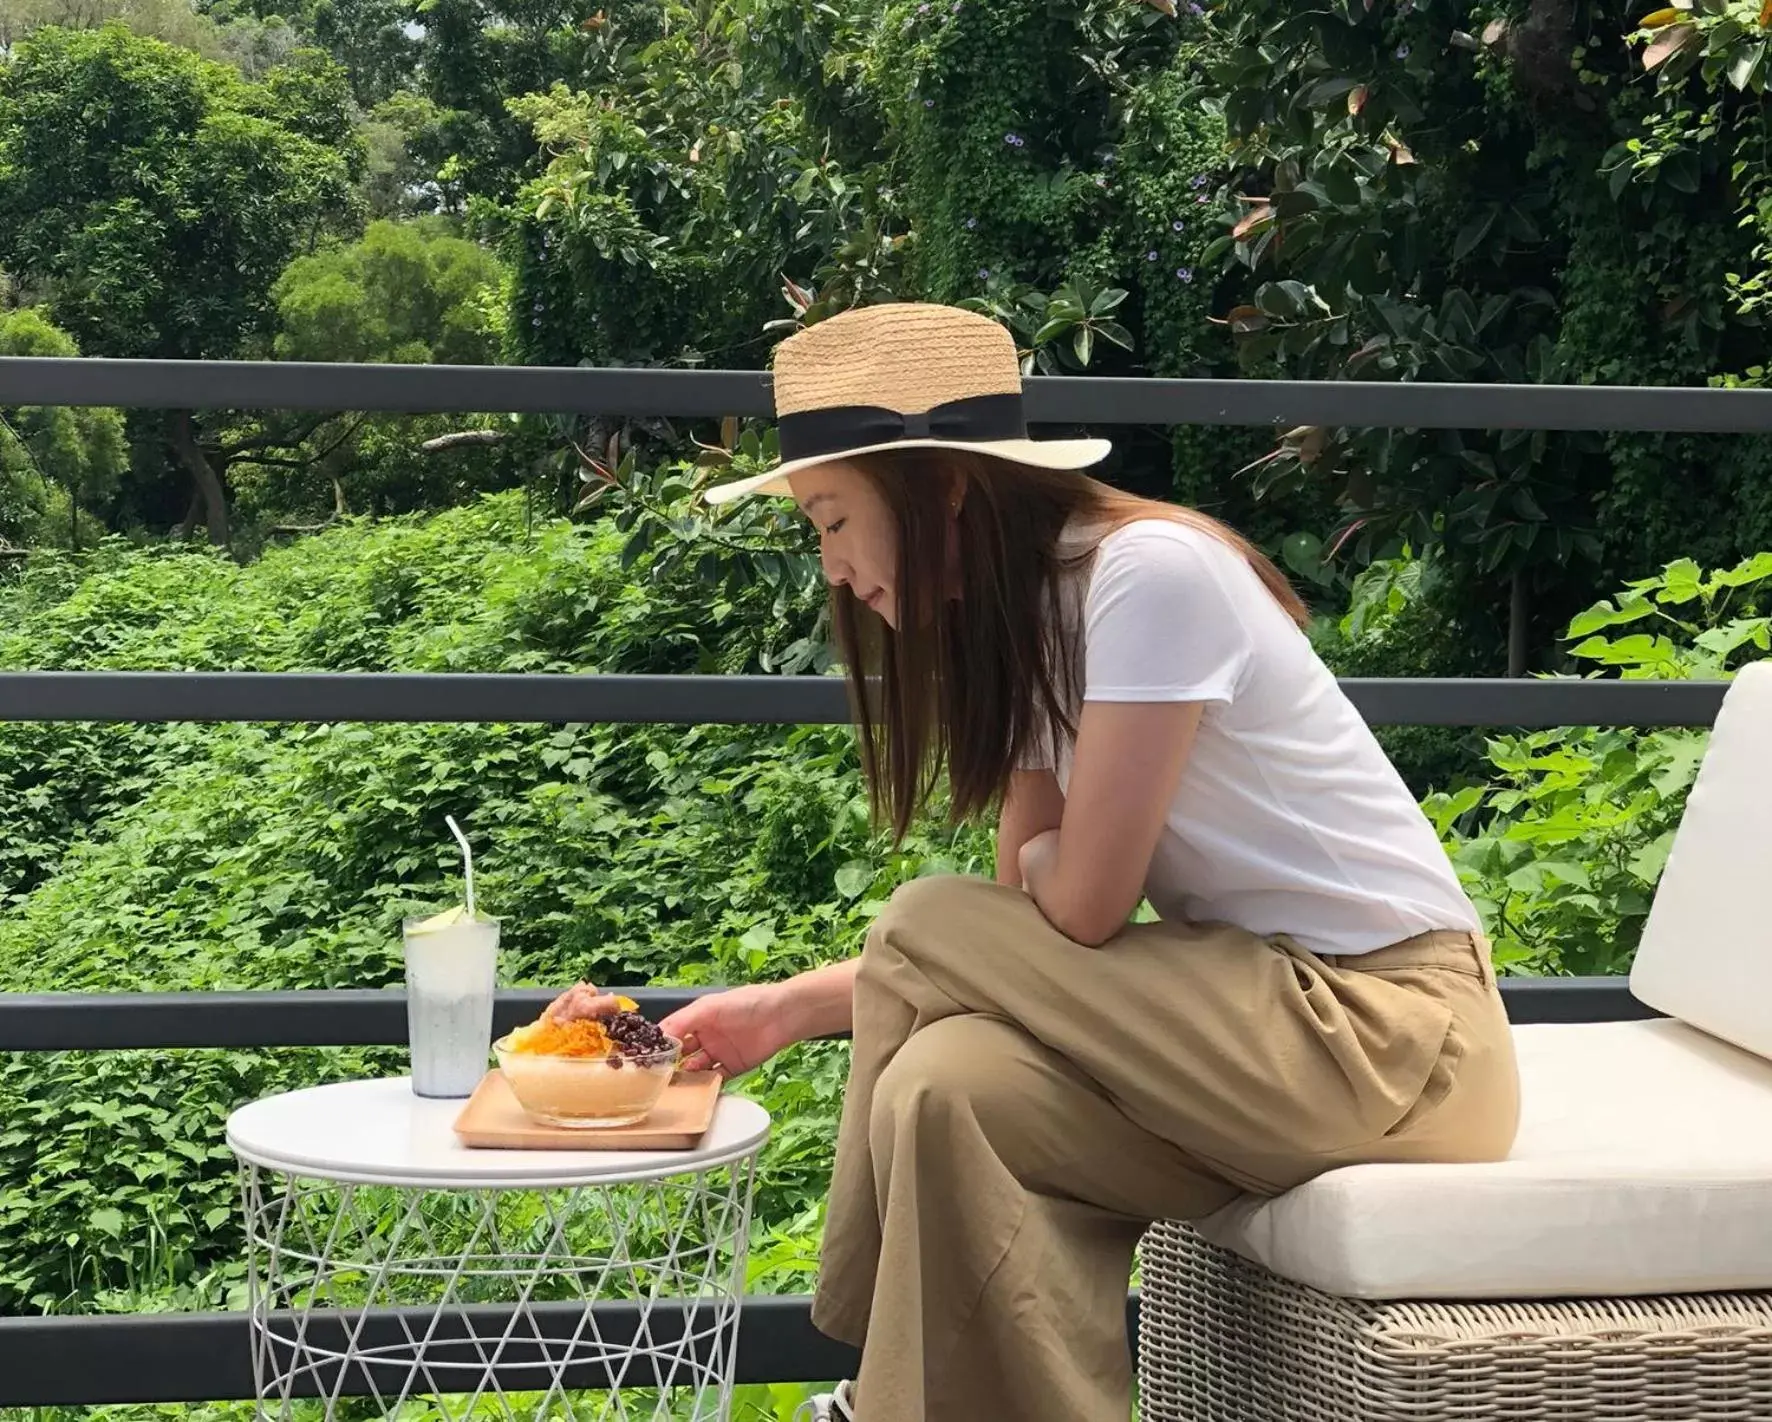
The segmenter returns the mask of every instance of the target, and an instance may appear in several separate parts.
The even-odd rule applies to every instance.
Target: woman
[[[902,834],[943,773],[956,816],[998,811],[998,882],[932,877],[898,890],[856,960],[706,998],[665,1021],[697,1065],[740,1074],[795,1041],[850,1029],[855,1035],[813,1317],[823,1332],[863,1347],[859,1380],[812,1404],[815,1419],[1125,1422],[1131,1390],[1124,1307],[1135,1243],[1151,1219],[1202,1217],[1243,1192],[1272,1194],[1353,1161],[1488,1161],[1508,1152],[1517,1124],[1517,1084],[1510,1037],[1478,920],[1418,806],[1300,630],[1305,611],[1278,571],[1245,540],[1200,514],[1119,494],[1081,473],[1108,452],[1103,441],[1028,441],[1012,340],[990,320],[942,307],[898,304],[851,312],[797,334],[778,349],[775,383],[784,465],[708,497],[788,492],[817,527],[839,643],[856,698],[864,772],[877,810]],[[1145,898],[1159,921],[1128,923]]]

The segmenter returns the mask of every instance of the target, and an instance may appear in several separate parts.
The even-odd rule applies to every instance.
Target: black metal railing
[[[126,672],[0,672],[0,720],[799,723],[847,720],[843,687],[833,678]],[[688,419],[770,414],[769,378],[758,373],[0,358],[0,405],[109,405],[164,408],[643,413]],[[1043,378],[1027,381],[1028,416],[1034,424],[1246,424],[1772,433],[1772,391]],[[0,993],[0,1052],[146,1049],[404,1044],[404,995],[396,990],[109,995]],[[245,1320],[238,1312],[158,1315],[0,1318],[0,1407],[229,1400],[253,1396]],[[1716,717],[1722,683],[1561,680],[1352,680],[1343,684],[1371,723],[1514,728],[1566,725],[1706,726]],[[762,1297],[747,1301],[737,1357],[741,1381],[813,1381],[852,1372],[852,1352],[813,1331],[804,1298]],[[1502,988],[1514,1021],[1593,1021],[1650,1015],[1617,978],[1505,980]],[[532,1015],[547,993],[512,989],[499,994],[500,1025]],[[597,1304],[600,1331],[611,1340],[633,1324],[627,1304]],[[650,1010],[669,1010],[694,990],[632,989]],[[550,1305],[549,1319],[570,1330],[571,1306]],[[570,1381],[591,1388],[607,1380],[595,1367]],[[344,1379],[342,1393],[363,1393],[363,1380]],[[397,1330],[392,1313],[371,1326]]]

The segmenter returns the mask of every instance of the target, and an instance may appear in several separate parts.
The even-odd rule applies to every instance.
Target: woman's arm
[[[730,1077],[743,1074],[794,1043],[852,1030],[852,1002],[859,957],[809,970],[783,982],[746,985],[700,997],[660,1022],[663,1032],[682,1041],[684,1070],[718,1070]]]
[[[1114,702],[1086,701],[1079,723],[1073,763],[1059,827],[1026,841],[1019,856],[1023,885],[1052,924],[1078,943],[1098,947],[1123,927],[1140,900],[1151,857],[1192,748],[1203,707],[1201,702]]]
[[[997,834],[996,880],[1001,883],[1021,888],[1023,882],[1020,861],[1022,847],[1040,834],[1058,828],[1064,815],[1065,799],[1051,770],[1028,770],[1013,772],[1001,809]]]

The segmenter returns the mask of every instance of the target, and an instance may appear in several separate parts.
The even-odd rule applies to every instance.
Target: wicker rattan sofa
[[[1274,1200],[1244,1200],[1197,1224],[1160,1223],[1143,1243],[1139,1373],[1144,1422],[1772,1422],[1772,663],[1746,668],[1731,685],[1657,890],[1630,980],[1632,994],[1665,1017],[1640,1021],[1516,1026],[1524,1092],[1522,1129],[1510,1160],[1487,1166],[1365,1166],[1336,1170]]]

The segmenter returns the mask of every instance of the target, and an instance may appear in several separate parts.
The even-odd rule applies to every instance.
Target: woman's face
[[[876,612],[890,626],[897,628],[899,608],[897,587],[899,531],[891,511],[875,485],[854,467],[836,462],[791,474],[789,483],[798,506],[818,531],[825,578],[833,585],[847,586],[855,597]]]

